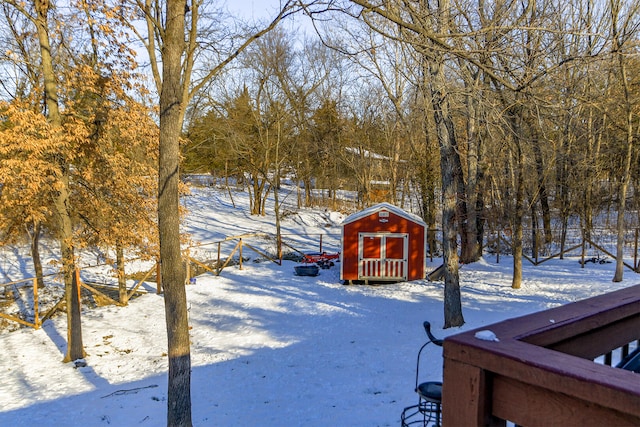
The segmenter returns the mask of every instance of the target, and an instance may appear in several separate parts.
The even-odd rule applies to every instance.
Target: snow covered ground
[[[242,269],[230,266],[218,277],[208,274],[198,276],[195,284],[187,286],[191,330],[193,423],[197,426],[367,426],[398,426],[402,408],[418,401],[413,391],[416,354],[425,337],[421,322],[430,320],[435,334],[442,337],[640,283],[640,276],[626,269],[623,283],[612,283],[614,264],[588,264],[582,270],[577,258],[556,259],[535,267],[525,262],[523,286],[518,290],[511,289],[511,258],[487,255],[479,262],[461,269],[464,327],[443,330],[443,283],[420,281],[374,286],[347,286],[340,284],[338,265],[314,277],[294,276],[294,262],[286,261],[280,266],[271,262],[245,262]],[[66,347],[66,318],[63,314],[45,322],[40,331],[27,328],[0,334],[0,426],[163,426],[166,422],[167,365],[163,297],[145,284],[149,293],[131,301],[127,307],[109,306],[83,310],[82,325],[87,367],[61,363]],[[273,232],[273,218],[248,216],[246,195],[234,193],[235,209],[224,193],[202,188],[184,200],[191,212],[184,226],[195,241],[210,242],[227,236],[257,231]],[[288,232],[309,235],[313,233],[338,234],[341,215],[318,210],[288,216],[283,222]],[[426,378],[441,378],[441,349],[429,346],[421,370]],[[5,251],[0,266],[5,277],[15,279],[24,268],[14,253]],[[440,265],[435,259],[429,268]]]

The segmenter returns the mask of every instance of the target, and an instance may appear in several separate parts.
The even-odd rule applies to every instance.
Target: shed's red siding
[[[396,207],[383,203],[365,210],[362,215],[356,214],[347,218],[343,224],[342,231],[341,274],[341,280],[356,280],[371,279],[374,274],[378,280],[396,280],[398,275],[406,276],[406,280],[416,280],[425,278],[425,223]],[[368,277],[363,277],[359,254],[363,254],[365,258],[383,258],[381,251],[385,251],[387,258],[398,258],[405,250],[403,236],[399,235],[406,235],[406,254],[403,254],[406,259],[406,271],[399,271],[405,264],[386,267],[389,271],[394,270],[396,274],[370,273]],[[361,233],[372,233],[367,235],[361,242],[360,237]],[[380,242],[384,240],[386,244],[382,250]]]

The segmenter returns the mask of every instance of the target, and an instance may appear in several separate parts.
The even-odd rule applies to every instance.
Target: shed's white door
[[[408,234],[404,233],[367,233],[361,232],[359,235],[358,255],[359,275],[359,279],[383,279],[406,280],[408,267]]]

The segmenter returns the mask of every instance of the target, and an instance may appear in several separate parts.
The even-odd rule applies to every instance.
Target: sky
[[[259,20],[268,21],[272,20],[277,14],[281,6],[282,0],[241,0],[239,1],[231,1],[227,2],[227,7],[230,12],[236,13],[250,22]],[[302,14],[298,14],[291,18],[281,24],[288,28],[295,29],[299,28],[309,34],[314,34],[314,30],[308,17]]]
[[[280,0],[242,0],[238,1],[233,1],[227,2],[227,7],[232,11],[236,11],[244,17],[252,19],[259,19],[272,17],[280,4]]]

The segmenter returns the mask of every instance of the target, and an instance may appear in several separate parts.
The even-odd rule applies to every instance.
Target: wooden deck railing
[[[475,337],[477,330],[448,337],[444,343],[443,426],[504,426],[508,420],[520,426],[640,426],[640,374],[593,362],[596,358],[640,339],[640,285],[607,294],[518,318],[508,320],[482,328],[493,331],[500,341],[486,341]]]

